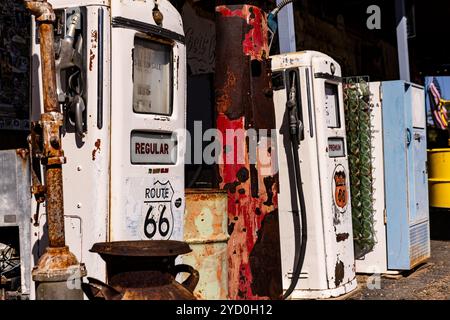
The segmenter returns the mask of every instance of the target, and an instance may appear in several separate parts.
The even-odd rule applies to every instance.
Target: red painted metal
[[[275,129],[274,110],[271,93],[267,24],[266,15],[260,8],[249,5],[216,6],[217,47],[216,54],[216,92],[217,128],[222,134],[222,153],[219,167],[220,187],[228,191],[228,211],[230,239],[228,243],[229,267],[229,299],[260,299],[277,298],[281,293],[281,269],[280,264],[277,198],[278,180],[275,170],[263,170],[261,162],[251,163],[249,155],[252,151],[259,155],[265,154],[270,157],[271,152],[275,152],[276,145],[270,145],[270,133],[267,145],[257,150],[248,150],[253,146],[247,138],[235,138],[232,142],[226,140],[227,134],[241,130],[245,132],[249,129]],[[242,163],[236,162],[239,154],[244,155]],[[259,142],[268,138],[258,136]]]

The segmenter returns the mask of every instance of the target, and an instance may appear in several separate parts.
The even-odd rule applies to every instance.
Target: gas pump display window
[[[133,110],[137,113],[165,115],[172,115],[172,90],[173,74],[172,51],[172,46],[141,38],[136,37],[133,58]]]
[[[338,128],[342,125],[340,125],[339,107],[338,86],[336,84],[325,83],[325,111],[326,123],[328,128]]]

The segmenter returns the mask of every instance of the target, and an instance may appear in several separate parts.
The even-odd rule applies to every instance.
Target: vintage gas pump
[[[107,241],[130,240],[183,240],[184,186],[184,158],[185,98],[186,92],[184,34],[180,15],[168,0],[135,1],[131,0],[115,1],[86,0],[80,1],[54,0],[52,4],[56,15],[54,40],[58,102],[64,116],[62,128],[62,141],[67,162],[63,167],[64,205],[66,241],[80,262],[85,263],[90,278],[105,279],[105,265],[97,254],[88,252],[94,243]],[[40,39],[33,21],[32,44],[32,84],[32,120],[37,121],[43,107],[41,72]],[[33,222],[32,239],[33,257],[39,257],[46,246],[46,208],[41,203],[41,199],[38,193],[32,207]],[[34,161],[33,185],[38,187],[42,180],[38,162]]]
[[[352,225],[349,185],[349,174],[346,147],[346,136],[344,116],[341,71],[339,64],[331,58],[321,53],[312,51],[297,52],[272,57],[273,83],[277,132],[280,187],[279,194],[279,209],[283,287],[286,296],[293,298],[325,298],[338,296],[353,290],[356,286],[353,250]]]

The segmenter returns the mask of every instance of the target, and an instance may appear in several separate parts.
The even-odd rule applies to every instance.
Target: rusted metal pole
[[[261,159],[265,157],[271,159],[271,154],[276,154],[276,145],[271,142],[270,130],[275,129],[275,119],[272,95],[268,39],[267,15],[257,6],[249,5],[222,5],[216,7],[216,32],[217,36],[215,88],[216,93],[217,127],[222,134],[222,160],[219,166],[220,188],[228,191],[228,215],[230,239],[228,243],[229,275],[229,298],[234,299],[263,299],[279,297],[282,291],[281,282],[281,265],[279,242],[277,193],[278,187],[278,178],[274,162],[262,164]],[[251,128],[257,131],[257,135],[240,137],[239,132],[249,133]],[[230,134],[235,134],[237,139],[229,139]],[[267,133],[262,133],[261,129],[265,129]]]
[[[54,30],[53,23],[55,18],[53,14],[50,21],[38,21],[39,25],[40,41],[40,47],[43,79],[44,105],[44,112],[60,112],[60,110],[57,98],[56,85],[56,75],[54,43]]]
[[[42,130],[42,137],[43,143],[42,152],[39,156],[45,169],[45,191],[49,246],[46,251],[40,258],[37,265],[33,271],[33,279],[36,283],[36,299],[83,299],[81,287],[71,283],[87,274],[83,266],[79,264],[76,258],[69,250],[65,243],[64,217],[63,186],[62,166],[66,161],[62,147],[61,138],[61,128],[63,124],[63,115],[60,109],[57,97],[54,40],[54,29],[53,24],[56,19],[52,6],[45,0],[25,1],[25,6],[35,17],[39,27],[43,91],[44,111],[41,115],[39,125]]]
[[[56,84],[55,52],[54,49],[54,29],[53,24],[56,18],[53,10],[50,4],[46,1],[25,1],[26,8],[34,15],[39,26],[43,90],[44,112],[41,116],[41,125],[43,129],[44,152],[42,160],[45,167],[46,194],[47,200],[47,218],[49,234],[49,247],[65,247],[64,226],[64,221],[62,175],[62,165],[65,161],[64,155],[61,144],[60,128],[62,125],[63,116],[61,113],[57,97]]]

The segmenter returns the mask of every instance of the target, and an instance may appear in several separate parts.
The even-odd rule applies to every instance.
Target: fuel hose
[[[299,138],[299,123],[297,116],[295,85],[295,81],[293,81],[291,92],[291,96],[287,104],[288,110],[289,108],[290,139],[293,155],[295,184],[300,205],[300,215],[298,210],[292,210],[293,217],[294,231],[295,250],[293,271],[291,284],[282,297],[282,299],[287,299],[293,292],[298,282],[304,262],[307,243],[307,223],[306,208],[303,189],[301,173],[300,169],[299,148],[300,143]]]

